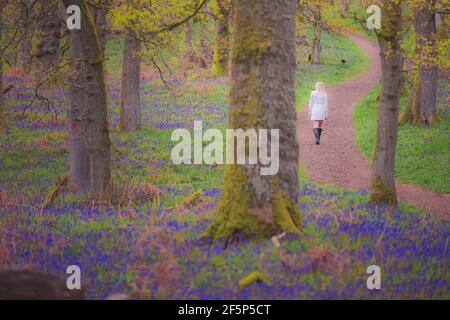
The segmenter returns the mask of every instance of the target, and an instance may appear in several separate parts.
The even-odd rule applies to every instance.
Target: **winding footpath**
[[[369,190],[371,175],[371,168],[370,163],[361,153],[355,143],[355,127],[353,121],[353,112],[362,98],[368,95],[373,87],[379,82],[381,70],[378,44],[358,35],[350,35],[349,38],[359,46],[370,58],[371,64],[368,70],[345,82],[327,87],[329,111],[329,120],[325,122],[320,147],[314,144],[311,122],[307,117],[307,107],[303,108],[298,114],[297,127],[300,150],[300,162],[306,166],[306,176],[315,183],[329,184],[348,189]],[[426,190],[416,185],[402,183],[396,180],[396,188],[399,201],[427,211],[450,220],[450,194],[444,194]]]

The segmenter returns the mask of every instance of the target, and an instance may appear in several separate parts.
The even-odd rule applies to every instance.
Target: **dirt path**
[[[299,113],[297,123],[300,148],[300,162],[306,165],[306,174],[308,178],[317,183],[325,183],[349,189],[358,189],[369,190],[371,170],[370,163],[360,152],[355,144],[355,129],[352,116],[354,109],[363,97],[367,96],[373,87],[378,83],[380,76],[380,65],[379,52],[377,44],[359,36],[353,35],[348,37],[365,51],[372,61],[370,69],[346,82],[328,87],[329,120],[325,124],[320,147],[314,144],[311,122],[307,118],[307,108],[303,108]],[[450,194],[442,194],[425,190],[415,185],[401,183],[396,180],[396,185],[398,197],[401,202],[421,208],[450,220]]]

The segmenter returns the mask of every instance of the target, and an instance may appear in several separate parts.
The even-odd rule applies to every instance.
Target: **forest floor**
[[[358,35],[351,35],[350,38],[370,57],[371,65],[368,70],[344,82],[327,87],[329,110],[329,116],[325,124],[320,146],[315,145],[313,135],[311,123],[307,115],[308,111],[305,106],[298,114],[298,134],[300,149],[300,161],[305,164],[307,177],[315,183],[329,184],[348,189],[370,190],[371,168],[370,163],[359,150],[355,142],[355,126],[353,122],[353,113],[361,99],[369,94],[379,81],[381,72],[378,45],[374,42]],[[450,201],[450,194],[440,193],[427,190],[413,184],[401,183],[397,178],[396,183],[397,195],[400,201],[438,215],[446,219],[450,219],[449,205]]]
[[[305,227],[305,237],[286,236],[279,241],[279,247],[270,239],[244,241],[225,250],[221,243],[206,244],[198,239],[214,219],[223,184],[223,166],[200,165],[182,166],[173,164],[170,155],[175,143],[169,138],[176,127],[192,129],[193,121],[202,120],[204,128],[218,128],[224,130],[227,126],[229,84],[226,79],[203,77],[199,70],[193,70],[191,78],[170,81],[173,91],[163,86],[158,75],[148,74],[144,67],[141,82],[141,100],[143,111],[143,128],[137,132],[126,134],[117,131],[121,87],[120,76],[113,71],[120,70],[121,52],[118,41],[108,41],[108,51],[116,53],[106,62],[109,105],[108,116],[112,149],[112,171],[115,193],[111,203],[100,203],[77,197],[67,189],[47,208],[41,211],[41,206],[56,180],[68,170],[68,138],[64,112],[60,113],[57,121],[43,111],[23,112],[34,94],[21,77],[8,75],[5,82],[17,85],[9,94],[8,111],[21,115],[0,137],[0,267],[32,267],[52,275],[65,278],[67,265],[79,265],[82,271],[82,285],[90,299],[103,299],[114,293],[122,293],[137,299],[450,299],[450,263],[450,221],[402,203],[395,209],[371,203],[367,192],[311,183],[301,170],[299,207]],[[319,66],[299,63],[297,100],[303,105],[317,78],[329,84],[347,80],[363,71],[366,66],[364,53],[344,37],[323,37],[323,64]],[[382,274],[382,290],[367,290],[367,267],[373,264],[380,266]],[[160,191],[160,197],[152,198],[134,192],[132,202],[122,201],[138,185]],[[263,275],[264,281],[251,282],[247,279],[256,271]],[[324,137],[325,146],[331,133],[327,131]]]

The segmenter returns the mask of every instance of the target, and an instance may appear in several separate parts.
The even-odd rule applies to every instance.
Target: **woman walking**
[[[324,120],[327,120],[328,112],[327,98],[327,94],[325,91],[325,87],[323,83],[317,82],[315,86],[315,90],[311,92],[309,103],[309,117],[312,122],[313,120],[313,129],[316,142],[316,146],[320,144],[320,139],[322,131],[323,123]]]

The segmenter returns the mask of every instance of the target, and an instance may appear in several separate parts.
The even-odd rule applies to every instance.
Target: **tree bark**
[[[18,59],[19,65],[21,69],[22,75],[29,75],[31,71],[32,63],[32,42],[33,30],[31,24],[31,13],[32,9],[31,7],[32,1],[27,0],[20,3],[20,13],[21,19],[24,23],[23,28],[23,34],[19,44],[18,53]]]
[[[418,12],[415,19],[415,29],[419,30],[419,34],[423,35],[425,43],[419,44],[419,51],[421,56],[420,61],[419,79],[420,83],[420,90],[421,122],[427,125],[433,124],[437,118],[436,117],[437,85],[438,76],[437,53],[437,37],[435,19],[435,14],[430,10]],[[432,3],[435,1],[430,1],[428,2]]]
[[[404,112],[400,115],[399,124],[403,124],[409,122],[416,124],[421,123],[421,108],[420,104],[421,88],[419,73],[414,76],[413,83],[413,91],[410,97]]]
[[[96,22],[98,38],[99,38],[100,49],[103,55],[105,51],[106,40],[108,28],[107,27],[107,12],[109,4],[109,0],[104,0],[99,4],[101,4],[96,12],[95,20]]]
[[[217,5],[218,9],[216,13],[217,18],[216,21],[215,44],[213,62],[212,71],[214,76],[223,76],[227,74],[228,65],[229,43],[229,17],[230,5],[228,0],[217,0]]]
[[[6,124],[6,120],[4,108],[3,86],[3,59],[1,55],[0,58],[0,129],[4,127]],[[1,24],[0,26],[0,44],[1,42]],[[1,11],[0,13],[1,15]]]
[[[393,0],[383,1],[382,8],[383,25],[378,35],[378,39],[381,55],[381,65],[382,69],[380,101],[378,111],[376,143],[375,148],[374,158],[372,166],[372,185],[371,200],[377,203],[385,203],[392,206],[396,206],[397,202],[395,186],[395,157],[397,138],[397,130],[400,94],[403,75],[402,73],[403,65],[403,60],[400,47],[402,27],[402,16],[401,1]]]
[[[439,40],[443,40],[448,39],[449,35],[449,30],[448,19],[446,16],[446,15],[440,13],[435,15],[436,24],[437,36]]]
[[[401,123],[408,122],[419,124],[430,125],[438,120],[436,113],[437,89],[438,72],[437,57],[437,34],[434,10],[435,0],[426,0],[415,9],[414,23],[416,36],[416,51],[419,69],[418,73],[413,84],[413,94],[407,107],[400,120]]]
[[[339,10],[341,15],[344,15],[348,10],[350,6],[351,2],[350,0],[339,0]]]
[[[60,22],[59,14],[61,7],[59,1],[47,0],[41,0],[36,3],[37,30],[35,34],[36,41],[36,45],[33,51],[34,63],[34,87],[38,90],[37,94],[44,99],[46,99],[46,103],[52,108],[56,108],[58,104],[62,104],[61,100],[57,97],[57,90],[61,85],[56,81],[56,77],[52,77],[54,71],[59,64],[60,60],[61,20]]]
[[[32,56],[31,52],[32,48],[32,36],[28,31],[23,37],[19,45],[19,64],[21,69],[22,75],[22,76],[31,74],[32,64]]]
[[[141,127],[140,102],[140,75],[141,53],[141,44],[140,40],[136,38],[133,32],[128,31],[125,38],[125,45],[123,59],[122,84],[122,92],[119,127],[120,126],[120,131],[127,132],[135,131]]]
[[[3,59],[0,55],[0,128],[2,128],[4,124],[5,120],[4,112],[4,108],[3,89]],[[1,24],[0,26],[0,33],[1,31]],[[1,38],[0,36],[0,40],[1,42]],[[1,15],[1,11],[0,13]]]
[[[1,52],[0,57],[0,129],[3,128],[6,124],[6,119],[4,109],[3,85],[3,27],[4,29],[2,18],[3,8],[5,4],[0,3],[0,48]]]
[[[81,19],[82,23],[80,30],[74,30],[70,32],[70,59],[73,59],[70,69],[69,108],[68,115],[70,155],[69,153],[70,177],[69,182],[72,189],[76,192],[86,193],[98,198],[108,195],[111,186],[110,155],[110,144],[107,117],[107,102],[103,66],[103,56],[96,31],[95,18],[96,8],[85,0],[62,0],[66,6],[74,4],[80,6],[82,13]]]
[[[38,4],[39,20],[37,34],[36,33],[37,43],[34,55],[38,62],[38,66],[36,76],[39,77],[48,72],[48,70],[58,65],[60,57],[60,40],[61,36],[60,27],[60,19],[58,13],[58,2],[51,0],[41,0]]]
[[[184,25],[184,50],[183,57],[185,68],[186,69],[190,69],[195,60],[193,48],[193,28],[192,23],[193,22],[189,21]]]
[[[311,47],[311,52],[308,59],[310,63],[315,64],[320,64],[321,43],[322,13],[321,14],[322,7],[320,1],[317,5],[313,5],[312,14],[313,23],[312,24],[314,28],[314,34],[312,48]]]
[[[314,31],[313,45],[312,50],[311,57],[311,61],[309,61],[313,64],[320,64],[321,43],[321,32],[320,27],[316,27]]]
[[[239,236],[250,237],[262,237],[272,235],[282,231],[299,234],[302,227],[300,212],[297,204],[299,192],[298,177],[298,144],[296,134],[295,89],[295,73],[296,69],[295,48],[295,18],[296,0],[237,0],[235,4],[235,32],[233,40],[229,124],[229,128],[238,129],[280,129],[280,168],[277,174],[273,176],[260,175],[261,162],[254,165],[229,164],[225,166],[223,193],[218,208],[215,220],[204,236],[213,240],[223,239],[229,241],[237,240]]]

